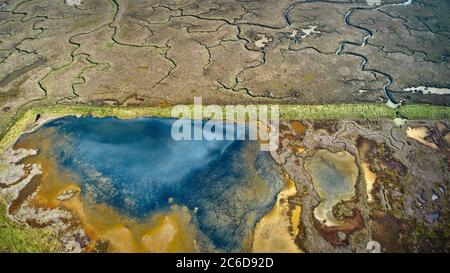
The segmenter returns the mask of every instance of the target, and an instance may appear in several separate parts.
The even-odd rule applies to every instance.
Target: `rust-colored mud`
[[[42,174],[35,176],[27,186],[20,192],[19,197],[10,207],[11,212],[16,211],[22,202],[35,192],[37,193],[31,201],[32,206],[47,208],[64,208],[72,212],[91,240],[90,245],[86,247],[87,251],[94,250],[99,243],[106,245],[105,250],[109,252],[195,252],[199,250],[196,241],[197,230],[191,219],[193,213],[183,206],[172,205],[169,209],[156,213],[141,221],[126,216],[121,214],[111,207],[104,204],[92,204],[83,200],[80,188],[76,182],[79,178],[75,175],[59,168],[52,156],[49,148],[50,144],[46,135],[49,131],[45,133],[37,133],[31,138],[21,139],[14,148],[39,148],[39,154],[23,159],[24,164],[37,164],[41,166]],[[58,196],[70,189],[78,194],[67,200],[58,200]],[[34,224],[32,220],[30,224]]]

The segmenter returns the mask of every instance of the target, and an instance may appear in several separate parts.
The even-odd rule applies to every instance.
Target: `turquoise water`
[[[320,187],[326,195],[324,197],[331,200],[337,199],[343,194],[354,191],[354,188],[352,182],[347,173],[345,173],[336,168],[333,162],[321,159],[319,163],[315,164],[312,170],[312,176],[316,178],[316,187]]]
[[[44,134],[50,139],[51,147],[46,153],[53,157],[61,168],[79,175],[82,198],[87,202],[102,203],[108,204],[123,214],[139,219],[147,217],[153,213],[170,207],[169,198],[173,198],[173,203],[186,206],[191,209],[197,208],[195,220],[204,238],[204,243],[226,251],[241,251],[243,238],[253,229],[256,223],[273,205],[277,195],[283,187],[282,173],[267,152],[261,152],[257,141],[174,141],[171,136],[171,127],[175,119],[145,118],[130,120],[122,120],[114,118],[74,117],[65,117],[48,122],[36,132],[23,137],[31,137],[35,134]]]
[[[358,168],[355,163],[355,159],[349,152],[342,152],[334,153],[327,150],[318,150],[314,157],[308,159],[305,166],[311,176],[314,187],[322,200],[318,206],[314,210],[315,217],[319,220],[329,225],[336,225],[337,221],[334,216],[332,210],[335,205],[344,200],[350,199],[355,193],[354,185],[358,176]]]

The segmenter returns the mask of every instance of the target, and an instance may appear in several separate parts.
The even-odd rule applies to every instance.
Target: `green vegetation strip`
[[[340,104],[338,105],[279,105],[280,115],[280,119],[285,120],[305,119],[306,120],[331,120],[350,119],[354,120],[369,119],[392,119],[399,117],[411,120],[431,120],[448,119],[450,116],[450,107],[442,106],[420,105],[411,105],[403,106],[397,109],[390,108],[382,104]],[[15,139],[26,130],[28,126],[34,122],[37,114],[41,114],[44,118],[48,118],[72,115],[90,115],[98,117],[104,117],[111,116],[125,119],[143,117],[171,117],[171,113],[172,107],[125,107],[103,106],[68,106],[63,106],[34,107],[27,110],[18,115],[10,127],[0,135],[0,152],[12,144]],[[222,111],[226,114],[226,107],[222,105]],[[194,106],[189,104],[188,108],[192,111]],[[242,110],[246,108],[242,108],[238,112]]]
[[[446,106],[441,106],[419,105],[404,105],[399,110],[400,115],[405,118],[411,120],[435,120],[450,119],[450,107]]]

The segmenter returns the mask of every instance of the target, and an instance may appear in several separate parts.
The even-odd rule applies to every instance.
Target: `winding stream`
[[[387,79],[387,83],[383,87],[383,91],[384,95],[388,100],[387,105],[394,108],[398,107],[402,102],[396,102],[391,93],[389,87],[393,82],[393,77],[387,73],[381,71],[376,69],[368,69],[367,66],[368,62],[369,62],[367,57],[363,55],[349,51],[344,51],[345,45],[350,44],[348,45],[362,46],[362,47],[366,46],[369,40],[373,35],[372,31],[359,25],[355,25],[350,22],[350,18],[355,10],[380,10],[381,8],[399,6],[405,6],[413,4],[413,0],[406,0],[405,2],[394,4],[383,4],[377,7],[369,8],[364,8],[358,7],[352,8],[348,11],[344,17],[344,21],[346,25],[362,30],[368,33],[363,39],[360,44],[352,41],[342,41],[339,46],[338,50],[336,52],[337,56],[343,54],[357,56],[363,59],[360,69],[363,71],[368,71],[377,74],[381,75]]]

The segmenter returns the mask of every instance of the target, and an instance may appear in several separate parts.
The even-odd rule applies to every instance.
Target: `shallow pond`
[[[314,187],[322,201],[320,203],[314,210],[314,214],[317,219],[323,223],[330,226],[338,224],[332,212],[333,207],[340,202],[347,200],[353,197],[355,193],[355,185],[358,175],[358,168],[355,162],[354,156],[345,151],[334,153],[324,149],[317,151],[315,155],[306,161],[306,167],[311,176]]]
[[[249,248],[247,243],[258,220],[271,209],[284,184],[283,176],[278,167],[267,152],[261,152],[257,141],[205,141],[176,141],[170,136],[173,119],[147,118],[124,120],[113,118],[75,117],[69,116],[50,121],[34,132],[22,136],[15,146],[40,150],[38,154],[27,159],[28,163],[39,163],[44,173],[38,177],[38,191],[35,204],[47,206],[64,205],[77,212],[92,236],[106,239],[123,237],[130,242],[125,246],[119,242],[116,250],[146,251],[144,239],[155,245],[154,237],[163,240],[183,240],[183,248],[172,247],[172,251],[218,250],[231,251],[241,251]],[[61,191],[70,188],[79,190],[79,202],[56,200]],[[168,224],[178,232],[167,236],[158,231],[163,224],[166,233]]]

